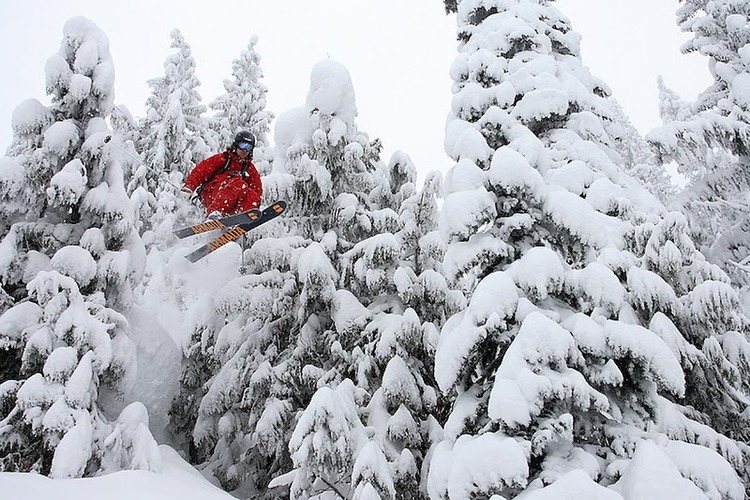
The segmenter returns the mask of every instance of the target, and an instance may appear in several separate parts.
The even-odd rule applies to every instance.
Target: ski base
[[[249,231],[281,215],[286,209],[287,205],[285,201],[277,201],[260,212],[257,218],[248,222],[241,223],[230,228],[219,236],[198,248],[186,256],[189,261],[194,263],[219,248],[241,237]]]
[[[233,227],[240,224],[253,222],[260,218],[261,214],[260,210],[254,209],[248,211],[233,215],[203,222],[190,226],[174,230],[173,234],[179,238],[184,238],[198,234],[219,229],[223,229]]]

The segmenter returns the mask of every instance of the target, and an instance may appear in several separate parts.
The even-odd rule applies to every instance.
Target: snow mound
[[[25,473],[0,473],[0,482],[3,486],[3,497],[18,500],[34,500],[48,498],[58,500],[98,500],[104,498],[111,500],[130,500],[134,498],[141,500],[161,500],[172,498],[211,500],[230,500],[234,498],[211,484],[184,460],[170,447],[161,444],[159,448],[164,465],[162,473],[143,471],[123,471],[93,478],[53,480],[41,475]]]

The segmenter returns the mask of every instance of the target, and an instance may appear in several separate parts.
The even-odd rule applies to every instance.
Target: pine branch
[[[347,497],[340,492],[333,484],[323,477],[322,476],[318,476],[318,478],[322,481],[342,499],[347,500]]]
[[[734,266],[740,270],[745,272],[750,273],[750,265],[741,263],[738,263],[730,260],[728,263]],[[748,259],[744,259],[746,260],[742,262],[744,262]]]

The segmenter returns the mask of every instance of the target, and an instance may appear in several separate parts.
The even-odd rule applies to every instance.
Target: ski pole
[[[144,166],[148,170],[158,176],[165,176],[165,182],[174,188],[179,192],[182,188],[174,184],[167,178],[165,172],[158,172],[151,167],[145,164],[142,160],[123,148],[116,144],[117,143],[112,142],[111,145],[115,147],[139,163],[139,165]],[[108,135],[103,142],[110,143],[113,137],[112,135]]]

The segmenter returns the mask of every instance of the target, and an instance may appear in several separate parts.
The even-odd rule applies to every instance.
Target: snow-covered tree
[[[646,141],[631,122],[620,105],[613,98],[612,103],[615,112],[614,122],[620,124],[623,132],[614,135],[613,149],[622,157],[624,172],[642,182],[643,186],[663,203],[669,202],[675,196],[676,188],[665,168],[656,158]]]
[[[232,62],[232,80],[225,79],[223,85],[226,92],[210,103],[209,107],[216,112],[211,118],[211,126],[218,139],[218,144],[227,146],[232,143],[235,134],[241,130],[250,131],[256,138],[256,148],[253,162],[263,176],[269,172],[273,152],[269,147],[268,135],[274,115],[266,109],[266,97],[268,89],[262,82],[263,75],[260,56],[256,50],[258,38],[253,35],[246,49],[241,52],[240,57]]]
[[[163,173],[180,172],[185,176],[208,154],[216,149],[216,143],[212,141],[207,121],[204,116],[207,110],[197,89],[201,84],[195,74],[196,62],[192,55],[191,49],[179,30],[175,29],[170,34],[172,42],[171,47],[177,51],[168,56],[164,64],[165,76],[152,79],[147,82],[153,91],[146,102],[146,116],[139,121],[140,134],[137,149],[143,155],[143,162],[152,169],[144,174],[148,180],[149,190],[153,192],[163,180],[159,178]]]
[[[675,98],[673,93],[662,91],[662,114],[666,124],[650,132],[647,137],[662,161],[676,161],[679,171],[688,179],[688,185],[675,201],[688,215],[691,232],[709,259],[722,267],[736,283],[747,288],[750,284],[750,224],[748,220],[750,181],[748,154],[750,139],[750,23],[750,5],[732,0],[683,0],[677,13],[678,23],[682,30],[693,35],[682,47],[684,53],[697,53],[707,56],[713,83],[689,106]]]
[[[206,114],[207,109],[197,89],[200,83],[195,73],[196,64],[189,45],[177,29],[170,32],[171,46],[176,52],[168,56],[164,63],[164,76],[147,81],[152,91],[146,102],[146,116],[138,120],[137,131],[131,132],[123,110],[118,110],[115,117],[123,126],[123,130],[118,129],[112,140],[113,150],[132,173],[127,188],[135,203],[141,232],[148,231],[145,237],[149,244],[164,248],[168,243],[175,224],[179,221],[183,224],[197,222],[198,211],[180,199],[178,194],[186,176],[199,161],[216,152],[217,145],[210,128],[210,121]]]
[[[245,480],[265,488],[274,474],[291,469],[291,455],[287,445],[294,427],[295,413],[307,405],[315,391],[320,369],[304,368],[316,350],[295,347],[299,344],[331,346],[315,338],[324,333],[331,316],[325,306],[332,298],[338,276],[330,257],[334,255],[338,244],[330,205],[341,190],[333,191],[333,178],[348,178],[353,163],[355,175],[371,176],[378,153],[364,133],[356,131],[353,90],[344,88],[349,92],[342,104],[327,111],[328,121],[340,109],[344,118],[331,141],[340,149],[351,143],[347,165],[341,153],[334,162],[326,146],[327,134],[321,131],[322,140],[314,150],[312,136],[320,126],[317,115],[304,112],[302,120],[289,123],[282,116],[277,127],[277,148],[281,151],[275,172],[264,178],[265,200],[286,199],[290,208],[282,221],[265,225],[248,236],[247,275],[227,285],[216,299],[216,318],[196,325],[187,363],[201,355],[212,370],[208,383],[201,387],[205,380],[184,388],[175,408],[179,413],[180,399],[196,398],[197,420],[192,431],[196,459],[207,461],[214,474],[229,487]],[[286,159],[286,149],[307,150],[306,160]],[[374,184],[370,179],[366,191],[356,191],[362,199]],[[284,142],[286,131],[290,131],[289,142]],[[311,94],[320,86],[312,83]],[[344,84],[352,86],[347,74]],[[314,175],[318,186],[309,180]],[[341,84],[335,77],[331,83]]]
[[[135,348],[126,334],[127,322],[123,316],[103,305],[104,297],[100,292],[85,298],[79,289],[95,278],[96,266],[93,257],[80,247],[68,247],[54,255],[51,271],[41,271],[28,285],[30,300],[16,305],[0,317],[0,333],[4,347],[19,348],[22,353],[17,373],[0,384],[1,417],[0,424],[0,471],[32,471],[58,478],[76,477],[131,468],[157,470],[161,467],[161,459],[148,427],[148,416],[141,404],[134,404],[123,410],[116,422],[108,421],[98,403],[99,394],[108,391],[121,392],[131,374]]]
[[[113,108],[110,118],[113,133],[109,144],[116,150],[117,156],[123,167],[124,178],[128,180],[127,191],[129,195],[146,184],[145,175],[147,171],[135,147],[139,139],[139,128],[137,118],[133,116],[128,108],[122,104]]]
[[[4,289],[12,295],[16,290],[21,298],[26,294],[25,286],[38,270],[50,267],[38,254],[50,257],[65,245],[81,245],[99,261],[95,289],[114,291],[106,297],[111,305],[117,303],[137,279],[137,261],[144,253],[135,228],[133,208],[124,187],[122,166],[107,144],[111,133],[106,122],[113,108],[113,92],[114,72],[106,37],[97,27],[84,18],[75,18],[66,23],[61,51],[49,59],[46,66],[47,90],[53,102],[49,107],[40,107],[38,101],[27,101],[17,108],[14,145],[26,144],[25,149],[15,150],[17,155],[3,158],[5,195],[16,200],[3,206],[10,227],[0,245],[2,252],[1,268]],[[35,127],[25,127],[24,123],[45,124]]]
[[[659,111],[663,124],[667,124],[674,121],[683,121],[689,119],[693,114],[692,106],[678,95],[675,91],[668,87],[661,76],[657,80],[657,84],[659,91]]]
[[[572,496],[571,475],[576,474],[576,491],[589,490],[603,496],[635,498],[648,468],[641,466],[641,453],[659,455],[669,487],[701,490],[707,494],[741,499],[747,464],[748,355],[747,320],[740,311],[737,293],[722,270],[706,262],[687,235],[684,216],[670,212],[623,171],[625,162],[615,148],[621,126],[607,87],[589,73],[580,60],[579,36],[552,2],[544,0],[461,0],[456,3],[460,47],[451,71],[454,81],[452,110],[446,129],[446,151],[457,161],[444,182],[445,199],[440,216],[440,230],[447,244],[442,268],[450,286],[465,293],[469,303],[442,326],[435,361],[435,379],[454,404],[430,462],[428,490],[432,498],[461,498],[542,494],[544,486]],[[698,475],[683,449],[700,453],[709,465]]]
[[[356,399],[354,384],[349,380],[345,380],[334,390],[328,387],[323,387],[316,392],[296,426],[289,445],[293,452],[293,460],[298,469],[292,485],[292,496],[296,498],[309,498],[322,491],[331,490],[346,498],[337,487],[350,484],[354,466],[353,457],[357,456],[367,441],[367,434],[359,416],[358,408],[363,402]]]
[[[106,36],[91,21],[78,16],[65,23],[60,51],[49,59],[46,66],[47,88],[52,104],[46,107],[34,100],[21,103],[14,116],[15,137],[11,155],[2,160],[3,195],[16,200],[3,206],[5,220],[10,225],[0,245],[0,279],[10,306],[0,317],[0,344],[4,363],[0,410],[0,457],[3,470],[36,471],[56,477],[77,477],[121,467],[159,468],[158,458],[145,415],[133,406],[121,415],[122,422],[109,422],[100,408],[100,395],[121,393],[132,373],[133,346],[126,334],[128,323],[116,309],[131,302],[134,285],[140,281],[145,248],[137,233],[133,206],[125,190],[122,167],[106,145],[111,133],[106,122],[113,108],[114,71]]]
[[[327,491],[359,497],[374,492],[387,496],[398,490],[403,499],[419,492],[422,468],[436,423],[430,415],[439,404],[431,362],[439,323],[445,316],[448,287],[436,270],[444,248],[436,232],[439,174],[433,174],[421,192],[416,189],[416,169],[407,155],[397,152],[387,166],[379,160],[379,144],[357,129],[354,93],[348,70],[330,59],[314,66],[306,105],[280,116],[276,129],[276,156],[273,173],[263,178],[267,200],[284,199],[290,202],[287,215],[250,233],[244,258],[246,275],[226,285],[214,302],[215,315],[196,324],[187,363],[199,360],[214,371],[187,387],[175,404],[192,397],[198,414],[192,434],[195,454],[228,489],[245,482],[276,496],[279,487],[289,485],[293,496],[303,498]],[[322,447],[318,445],[320,436],[330,436]],[[433,299],[430,305],[421,305],[423,297]],[[426,316],[420,319],[412,305]]]

